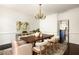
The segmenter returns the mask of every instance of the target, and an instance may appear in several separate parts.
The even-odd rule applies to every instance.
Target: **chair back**
[[[23,45],[19,46],[18,45],[17,54],[20,55],[32,55],[32,44],[30,43],[26,44]]]
[[[32,55],[32,44],[30,43],[21,45],[17,45],[19,44],[15,41],[17,40],[13,40],[12,43],[12,51],[13,55]]]

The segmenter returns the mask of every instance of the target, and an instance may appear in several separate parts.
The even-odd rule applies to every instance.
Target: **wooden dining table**
[[[34,43],[34,47],[36,42],[37,41],[42,40],[43,43],[44,39],[47,39],[53,37],[55,35],[43,34],[42,33],[42,37],[36,37],[33,35],[26,37],[28,36],[24,37],[20,37],[20,39],[25,41],[27,43]]]

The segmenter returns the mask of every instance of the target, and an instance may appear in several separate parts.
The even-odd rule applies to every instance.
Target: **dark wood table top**
[[[55,35],[43,34],[42,37],[36,37],[32,35],[32,36],[25,37],[21,37],[20,39],[26,41],[27,43],[31,43],[36,41],[45,39],[53,37]]]

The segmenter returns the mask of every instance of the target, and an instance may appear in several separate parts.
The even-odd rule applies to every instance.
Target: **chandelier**
[[[39,8],[38,11],[35,16],[35,19],[45,19],[46,17],[45,13],[43,11],[41,6],[43,5],[41,4],[39,4]]]

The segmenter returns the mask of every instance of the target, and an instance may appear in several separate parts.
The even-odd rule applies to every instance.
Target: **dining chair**
[[[47,41],[50,43],[50,44],[52,51],[56,51],[59,47],[59,42],[58,44],[59,38],[58,36],[53,36],[55,37],[50,37],[52,38]]]
[[[56,35],[54,36],[55,40],[54,44],[55,46],[55,50],[59,49],[60,47],[59,48],[60,45],[59,40],[59,36]]]
[[[15,40],[13,41],[12,42],[12,49],[13,55],[32,55],[32,44],[30,43],[24,44],[19,46]]]
[[[47,54],[46,51],[46,46],[48,42],[37,42],[35,45],[35,47],[33,47],[33,51],[37,53],[38,55]]]
[[[22,40],[17,40],[17,44],[20,45],[26,44],[26,41]]]

